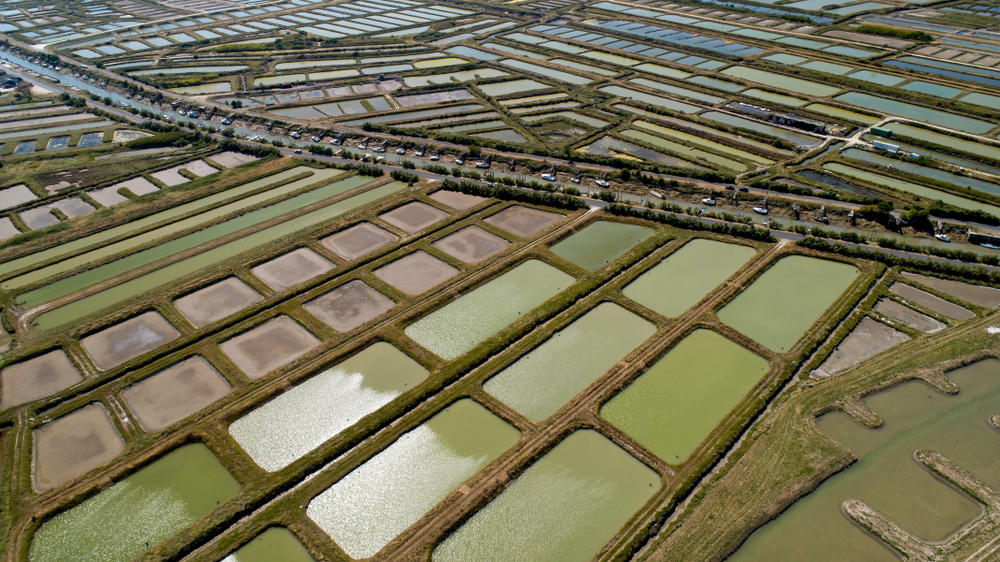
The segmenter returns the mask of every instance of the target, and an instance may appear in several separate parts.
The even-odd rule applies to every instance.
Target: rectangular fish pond
[[[427,377],[427,370],[387,342],[378,342],[350,358],[335,365],[285,392],[233,422],[228,431],[258,464],[269,471],[279,470],[418,384]]]
[[[487,464],[516,443],[520,432],[472,400],[464,399],[452,404],[430,419],[405,434],[310,501],[306,514],[352,558],[367,558],[374,555]]]
[[[574,282],[574,278],[558,269],[538,260],[528,260],[492,280],[418,320],[405,329],[406,335],[424,347],[445,359],[455,359],[569,286]]]
[[[781,259],[762,274],[745,290],[717,313],[720,320],[774,351],[784,352],[791,348],[811,325],[837,300],[858,276],[859,272],[854,266],[843,263],[803,256],[793,255]]]
[[[615,304],[606,302],[599,305],[554,334],[543,343],[491,378],[483,385],[487,392],[533,420],[545,419],[616,364],[656,331],[656,326]]]
[[[494,500],[469,519],[433,551],[432,560],[439,561],[571,560],[587,560],[594,556],[660,487],[660,476],[596,431],[581,430],[573,433],[531,466]]]
[[[653,234],[653,230],[646,227],[608,221],[598,221],[589,225],[552,246],[552,251],[557,255],[589,270],[596,270],[612,262],[640,242]]]
[[[667,317],[677,317],[705,297],[710,291],[732,275],[756,253],[751,247],[705,239],[693,239],[650,269],[624,288],[623,294],[641,304]]]
[[[177,449],[77,505],[45,521],[34,534],[29,551],[29,560],[35,562],[50,561],[119,560],[134,559],[153,546],[214,510],[239,492],[240,485],[204,444],[190,444]]]
[[[686,460],[711,431],[770,369],[766,360],[713,331],[700,328],[686,337],[631,384],[601,408],[600,415],[627,433],[658,457],[671,464],[679,464]]]

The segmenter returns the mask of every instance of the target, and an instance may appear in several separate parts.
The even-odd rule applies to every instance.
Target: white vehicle
[[[553,165],[549,170],[542,174],[541,177],[543,180],[553,182],[557,181],[556,169]]]
[[[701,202],[705,205],[710,206],[714,206],[716,205],[716,201],[714,198],[710,197],[706,197],[701,200]]]
[[[460,165],[464,165],[465,159],[464,161],[464,156],[460,156],[457,156],[455,160],[455,164]]]
[[[650,191],[650,194],[655,197],[661,199],[665,199],[665,196],[659,192],[655,191]],[[712,204],[714,205],[714,199]]]
[[[605,179],[601,178],[595,180],[595,184],[599,187],[603,188],[607,188],[610,187],[610,183]]]
[[[769,211],[767,208],[758,206],[756,206],[751,209],[755,212],[762,215],[768,215]]]
[[[320,136],[314,135],[310,139],[314,142],[319,142],[322,140]]]
[[[935,238],[940,241],[947,243],[950,243],[951,241],[950,237],[943,233],[937,233],[939,234],[935,234]]]
[[[441,157],[440,154],[434,153],[436,154],[431,155],[429,159],[432,161],[439,161]]]
[[[396,154],[399,155],[404,155],[406,151],[405,150],[403,147],[399,147],[398,149],[397,147]]]

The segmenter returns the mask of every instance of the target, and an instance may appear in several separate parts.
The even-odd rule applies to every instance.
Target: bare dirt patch
[[[81,345],[99,369],[108,370],[177,338],[180,333],[157,312],[151,311],[88,336],[81,340]]]
[[[70,197],[53,203],[51,207],[58,209],[70,219],[93,212],[96,209],[79,197]]]
[[[463,211],[473,207],[487,200],[487,198],[453,191],[443,190],[439,190],[428,196],[434,200],[457,210]]]
[[[251,272],[276,291],[280,292],[316,277],[334,268],[332,263],[315,252],[307,248],[299,248],[252,268]]]
[[[24,203],[32,201],[38,198],[26,185],[21,184],[0,190],[0,210],[12,208]]]
[[[219,348],[251,379],[258,378],[294,360],[320,344],[318,339],[288,316],[279,316],[261,325],[222,343]]]
[[[260,301],[264,298],[252,288],[236,277],[231,277],[202,288],[174,301],[175,306],[181,314],[197,328],[203,327],[237,312],[250,305]]]
[[[896,282],[890,287],[890,291],[908,301],[915,303],[943,316],[957,320],[966,320],[975,317],[975,314],[967,309],[940,298],[930,293],[902,283]]]
[[[225,168],[231,168],[255,161],[257,158],[253,156],[233,151],[226,151],[207,157],[211,162]]]
[[[0,240],[5,240],[21,233],[20,232],[13,223],[10,218],[2,217],[0,220]]]
[[[34,485],[37,491],[45,491],[111,461],[125,450],[124,441],[115,427],[106,409],[101,404],[93,403],[42,426],[34,431]]]
[[[374,271],[375,275],[399,290],[409,295],[419,295],[451,278],[458,273],[457,269],[423,251],[418,251],[390,263]]]
[[[139,176],[110,186],[116,192],[123,188],[127,188],[131,192],[137,196],[141,196],[158,191],[158,188],[151,182],[144,177]],[[167,185],[175,185],[170,183],[163,182]],[[182,178],[185,182],[189,180]]]
[[[57,224],[59,220],[56,216],[51,213],[51,204],[23,211],[18,215],[28,228],[34,230]]]
[[[384,221],[408,233],[413,234],[447,218],[450,214],[421,202],[412,202],[392,210],[379,216]]]
[[[395,235],[370,223],[361,223],[321,240],[322,245],[345,260],[353,260],[369,254],[376,250],[392,243],[398,239]]]
[[[200,356],[194,356],[183,361],[128,387],[122,391],[122,397],[145,431],[156,432],[206,407],[229,393],[232,387],[215,369],[210,363]]]
[[[931,317],[909,308],[893,300],[884,298],[879,301],[874,309],[877,313],[881,314],[889,319],[902,324],[910,328],[927,333],[934,333],[946,328],[945,324]]]
[[[57,393],[83,380],[82,375],[63,350],[58,349],[19,363],[11,364],[0,371],[0,410],[25,403]]]
[[[218,170],[202,160],[199,159],[150,174],[154,178],[169,187],[180,185],[191,180],[179,173],[182,169],[198,177],[204,177],[218,172]]]
[[[433,246],[462,261],[471,264],[478,263],[501,252],[511,244],[507,241],[476,226],[469,226],[443,238],[433,244]]]
[[[984,308],[997,308],[1000,304],[1000,289],[938,278],[907,272],[900,274],[907,279],[962,300]]]
[[[517,236],[522,237],[532,236],[561,220],[563,216],[559,214],[521,206],[512,206],[485,219],[485,222]]]
[[[339,287],[315,299],[304,304],[305,309],[320,320],[336,330],[342,332],[347,332],[369,321],[391,309],[395,304],[393,300],[359,280],[354,280]]]
[[[822,378],[830,376],[855,366],[872,357],[895,346],[910,340],[909,336],[869,317],[865,317],[847,336],[821,366],[812,372],[812,376],[816,378]]]
[[[104,207],[109,207],[128,201],[127,198],[118,193],[118,188],[114,186],[110,186],[105,188],[95,190],[87,192],[87,195]]]

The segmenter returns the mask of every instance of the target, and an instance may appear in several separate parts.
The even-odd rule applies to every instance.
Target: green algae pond
[[[470,399],[462,399],[452,404],[424,423],[411,430],[310,501],[306,514],[352,558],[367,558],[374,555],[482,468],[519,440],[519,431]]]
[[[634,246],[651,235],[653,230],[646,227],[608,221],[598,221],[589,225],[552,246],[553,253],[588,270],[596,270],[612,262]]]
[[[751,247],[705,239],[693,239],[625,287],[623,291],[624,295],[656,312],[668,317],[678,316],[705,297],[710,291],[732,275],[757,252]]]
[[[854,266],[839,262],[803,256],[793,255],[779,260],[760,276],[744,291],[718,312],[718,319],[774,351],[783,352],[788,350],[803,334],[844,292],[858,276],[859,272]]]
[[[726,415],[768,371],[769,365],[766,360],[713,331],[700,328],[686,337],[631,384],[601,408],[601,416],[627,433],[661,459],[672,464],[681,464]]]
[[[656,326],[615,304],[606,302],[599,305],[554,334],[543,343],[491,378],[483,385],[486,391],[522,414],[536,421],[545,419],[616,364],[656,331]]]
[[[292,533],[283,527],[270,527],[259,535],[233,553],[221,560],[221,562],[310,562],[314,560],[306,549]]]
[[[917,536],[930,541],[942,540],[980,514],[980,504],[938,478],[915,460],[914,451],[924,449],[936,450],[992,488],[1000,490],[1000,436],[988,420],[1000,410],[1000,361],[990,359],[947,373],[961,390],[957,395],[946,395],[919,381],[906,382],[865,398],[866,404],[883,419],[884,425],[877,429],[866,428],[839,411],[818,419],[819,430],[851,451],[860,459],[847,469],[823,482],[819,488],[794,503],[779,517],[753,534],[731,559],[738,561],[789,559],[810,560],[899,560],[893,551],[848,519],[839,507],[847,499],[859,499]]]
[[[258,465],[270,471],[281,469],[424,380],[428,373],[422,366],[390,344],[379,341],[350,358],[326,370],[278,396],[232,423],[229,432]]]
[[[364,205],[405,189],[406,183],[392,182],[366,191],[266,228],[119,284],[112,288],[104,290],[43,313],[36,318],[35,323],[39,329],[51,329],[77,320],[95,312],[122,302],[202,269],[297,232],[331,220]]]
[[[441,357],[449,360],[457,358],[572,284],[576,279],[558,269],[538,260],[528,260],[492,280],[418,320],[405,329],[405,334],[419,344]]]
[[[44,522],[34,535],[29,552],[29,560],[78,562],[134,559],[153,546],[209,513],[239,493],[239,484],[204,444],[190,444],[177,449],[77,505]]]
[[[442,561],[571,560],[590,560],[660,487],[660,476],[596,431],[581,430],[573,433],[531,466],[495,499],[468,520],[433,551],[432,560]]]

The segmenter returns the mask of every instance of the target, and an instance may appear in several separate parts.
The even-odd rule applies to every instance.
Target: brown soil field
[[[174,305],[183,316],[197,328],[203,327],[237,312],[250,305],[260,301],[263,297],[248,285],[236,277],[230,277],[193,292],[174,301]]]
[[[881,299],[874,309],[877,313],[881,314],[890,319],[900,323],[913,329],[928,333],[933,333],[941,330],[945,328],[945,324],[933,318],[923,314],[890,299]]]
[[[208,406],[231,391],[230,385],[215,369],[210,363],[200,356],[193,356],[124,389],[121,394],[123,399],[145,431],[156,432]]]
[[[519,237],[530,237],[556,223],[564,217],[559,214],[521,206],[512,206],[485,219],[485,222]]]
[[[433,244],[433,246],[462,261],[471,264],[478,263],[501,252],[511,244],[507,241],[476,226],[469,226],[441,239]]]
[[[92,403],[42,426],[34,431],[34,485],[37,491],[45,491],[111,461],[125,450],[125,442],[115,428],[108,412],[102,404]]]
[[[375,275],[399,290],[409,295],[419,295],[451,278],[458,273],[457,269],[423,251],[418,251],[390,263],[374,271]]]
[[[1000,289],[938,278],[907,272],[902,272],[902,276],[907,279],[981,307],[994,309],[1000,306]]]
[[[303,308],[323,322],[340,332],[347,332],[390,310],[395,304],[393,300],[359,280],[354,280],[339,287],[315,299],[304,304]]]
[[[872,357],[884,351],[910,340],[909,336],[869,317],[865,317],[837,347],[831,355],[811,374],[818,379],[830,376],[855,366]]]
[[[334,268],[333,264],[315,252],[307,248],[299,248],[252,268],[251,272],[276,291],[280,292],[327,272]]]
[[[320,342],[316,337],[288,316],[280,316],[220,344],[220,349],[251,379],[258,378],[292,361],[317,346]]]
[[[463,211],[473,207],[487,200],[487,198],[467,194],[459,192],[444,190],[438,190],[429,196],[431,199],[457,210]]]
[[[449,214],[424,203],[418,202],[412,202],[378,216],[384,221],[408,233],[413,234],[447,218]]]
[[[138,316],[85,337],[81,341],[81,345],[99,369],[108,370],[177,338],[180,333],[157,312],[151,311]]]
[[[321,240],[322,245],[345,260],[353,260],[369,254],[376,250],[392,243],[398,239],[396,236],[370,223],[361,223]]]
[[[57,393],[83,380],[82,375],[63,350],[57,349],[25,361],[8,366],[0,371],[0,410],[25,403]]]
[[[926,308],[936,313],[955,320],[966,320],[976,317],[974,313],[964,308],[947,301],[927,292],[902,283],[896,282],[890,287],[890,291],[906,300],[910,301]]]

